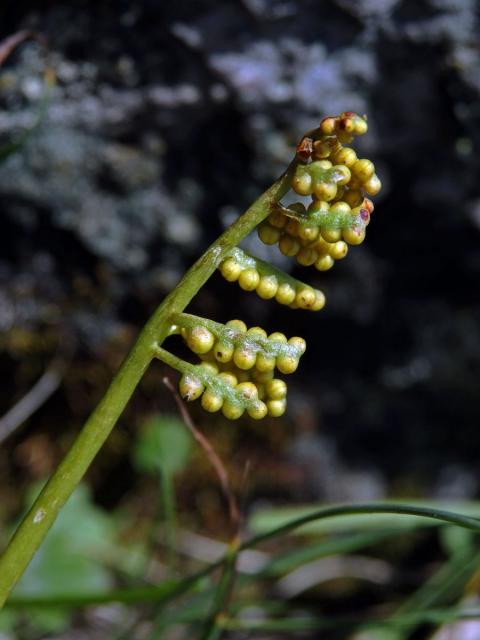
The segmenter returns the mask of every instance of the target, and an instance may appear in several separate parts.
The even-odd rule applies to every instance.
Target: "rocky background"
[[[300,135],[325,115],[351,109],[369,115],[370,130],[361,143],[362,153],[373,159],[384,184],[364,246],[356,248],[330,272],[321,275],[273,255],[278,264],[327,293],[327,307],[317,315],[279,308],[214,277],[191,308],[220,321],[239,316],[249,324],[304,336],[309,346],[299,371],[291,380],[289,416],[260,425],[227,425],[194,409],[194,416],[227,456],[233,474],[252,458],[252,496],[281,501],[367,499],[390,495],[476,496],[479,487],[480,361],[480,95],[479,22],[475,0],[293,0],[60,2],[38,2],[3,2],[0,11],[0,37],[26,27],[44,34],[50,46],[47,55],[37,43],[23,44],[0,71],[0,142],[8,144],[37,121],[44,100],[43,71],[50,65],[58,76],[41,123],[25,143],[0,166],[0,283],[1,375],[0,404],[3,413],[24,396],[50,365],[58,375],[59,389],[0,447],[1,514],[9,517],[19,509],[20,489],[51,470],[94,406],[144,321],[195,258],[284,168]],[[136,481],[129,463],[129,448],[142,421],[151,411],[174,411],[173,402],[161,385],[162,368],[155,365],[89,475],[99,502],[114,507]],[[252,238],[250,244],[261,255],[272,256]],[[195,476],[184,487],[195,487]]]

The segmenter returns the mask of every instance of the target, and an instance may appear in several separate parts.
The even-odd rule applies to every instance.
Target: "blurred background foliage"
[[[300,369],[289,382],[289,411],[285,418],[231,425],[192,406],[193,416],[227,465],[233,488],[242,495],[242,511],[267,518],[276,506],[397,497],[473,501],[479,492],[480,239],[480,95],[479,18],[476,0],[256,0],[159,2],[143,0],[109,2],[4,0],[0,7],[0,39],[20,29],[32,29],[47,37],[48,52],[37,42],[23,43],[0,70],[0,399],[3,415],[29,394],[41,380],[45,398],[0,446],[0,542],[4,544],[36,485],[49,475],[99,399],[146,318],[204,248],[283,170],[300,135],[326,115],[349,109],[368,114],[370,130],[361,143],[361,153],[373,159],[384,184],[365,243],[326,274],[297,267],[251,238],[246,246],[327,292],[327,307],[318,314],[286,310],[239,290],[215,275],[192,305],[192,311],[223,322],[236,316],[253,325],[303,336],[309,344]],[[169,540],[184,549],[181,562],[212,560],[217,540],[228,536],[228,515],[211,465],[174,420],[176,406],[161,380],[168,370],[155,363],[17,593],[62,593],[127,585],[140,578],[156,583],[167,574]],[[341,615],[379,604],[389,613],[441,565],[454,585],[441,603],[452,604],[466,591],[477,591],[475,540],[463,538],[447,547],[435,528],[423,528],[381,544],[361,538],[377,565],[364,565],[361,582],[343,564],[314,565],[312,585],[288,598],[271,573],[263,583],[245,587],[249,602],[281,607]],[[125,605],[103,605],[73,617],[63,611],[2,615],[6,637],[67,637],[73,627],[83,637],[110,637],[132,613]],[[45,69],[54,69],[57,83],[46,94]],[[0,418],[0,433],[17,420]],[[333,532],[316,531],[312,545]],[[153,620],[140,608],[134,620]],[[190,610],[206,605],[199,595]],[[170,511],[170,526],[159,525]],[[138,638],[155,632],[139,628]]]

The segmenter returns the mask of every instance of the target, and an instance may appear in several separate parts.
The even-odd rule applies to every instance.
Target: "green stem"
[[[480,533],[480,519],[432,508],[407,505],[382,503],[367,503],[352,505],[340,505],[319,509],[299,518],[293,519],[287,523],[274,528],[265,533],[252,537],[241,544],[239,552],[248,549],[253,548],[266,541],[291,532],[309,523],[346,515],[383,514],[409,515],[432,520],[439,524],[451,524]],[[137,589],[128,589],[93,595],[70,595],[59,597],[13,597],[9,603],[9,607],[16,608],[42,606],[48,607],[55,606],[75,607],[108,602],[123,602],[127,603],[146,602],[166,602],[184,593],[197,584],[202,579],[224,564],[226,560],[226,556],[209,565],[196,574],[172,584],[162,584],[156,587],[148,587]]]
[[[166,471],[162,471],[161,478],[162,505],[165,525],[165,542],[167,553],[167,562],[170,575],[173,577],[176,565],[176,550],[175,546],[176,534],[176,521],[175,498],[172,475]]]
[[[480,533],[480,519],[434,508],[398,504],[380,503],[351,504],[349,505],[338,505],[319,509],[300,517],[293,519],[286,523],[251,538],[242,544],[241,550],[251,548],[276,537],[289,533],[303,526],[316,521],[340,516],[374,514],[392,514],[417,516],[435,520],[445,523],[452,524],[475,531]]]
[[[211,614],[201,635],[200,640],[217,640],[222,635],[224,628],[223,623],[228,613],[228,609],[229,601],[231,597],[236,575],[236,568],[240,546],[238,538],[234,538],[229,545],[227,553],[225,557],[220,580],[216,590]]]
[[[199,376],[198,366],[182,359],[156,344],[154,346],[154,356],[161,361],[180,373],[185,374],[195,375]],[[207,382],[210,380],[210,376],[205,372],[203,379]]]
[[[247,211],[212,244],[198,261],[193,265],[174,289],[157,309],[145,326],[100,403],[93,412],[70,449],[19,526],[0,560],[0,610],[11,590],[24,572],[62,508],[82,478],[112,430],[154,356],[154,344],[161,345],[171,330],[171,315],[182,311],[213,273],[226,255],[264,219],[269,215],[272,206],[282,198],[289,189],[296,164],[295,159],[284,174],[265,192],[255,202]]]

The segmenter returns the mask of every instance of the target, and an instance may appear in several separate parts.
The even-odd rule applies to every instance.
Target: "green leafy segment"
[[[368,129],[366,119],[352,112],[344,112],[338,116],[325,118],[318,129],[306,135],[297,148],[297,152],[301,160],[292,179],[292,190],[304,198],[311,196],[311,203],[305,204],[303,200],[285,207],[277,203],[268,217],[258,228],[258,234],[261,241],[268,245],[278,244],[279,251],[286,256],[294,258],[301,266],[313,266],[321,272],[331,269],[336,261],[346,256],[350,245],[359,245],[364,241],[369,220],[374,207],[372,201],[365,195],[374,196],[381,190],[381,183],[375,172],[375,165],[368,159],[359,159],[354,149],[342,145],[353,141],[354,136],[363,135]]]
[[[191,401],[202,396],[202,405],[207,411],[214,412],[222,409],[225,416],[230,419],[237,419],[241,417],[245,410],[255,419],[263,418],[269,409],[258,397],[258,388],[253,383],[243,382],[238,384],[233,374],[219,374],[218,368],[208,363],[203,363],[199,365],[194,365],[178,358],[162,348],[157,348],[156,355],[159,359],[183,373],[180,383],[180,392],[184,399]]]
[[[364,218],[360,212],[362,208],[348,209],[337,204],[337,206],[326,207],[316,204],[307,208],[300,202],[286,208],[280,204],[276,207],[276,212],[286,217],[285,225],[289,218],[300,222],[300,229],[311,228],[323,229],[331,231],[347,229],[356,227],[363,229],[367,226],[369,219],[366,215],[367,211],[365,209]]]
[[[274,378],[275,368],[284,374],[291,374],[297,369],[300,358],[306,348],[306,342],[300,337],[287,338],[283,333],[275,332],[269,335],[260,327],[247,328],[241,320],[230,320],[225,325],[189,314],[172,314],[171,320],[172,324],[171,333],[181,333],[188,347],[204,361],[199,365],[193,365],[180,359],[161,348],[157,348],[154,355],[183,374],[179,384],[180,394],[187,402],[202,398],[202,407],[209,412],[222,411],[226,418],[239,419],[246,409],[252,419],[261,419],[267,415],[277,417],[285,413],[287,388],[283,380]]]
[[[322,291],[314,288],[292,277],[283,271],[237,247],[236,246],[219,266],[220,271],[225,279],[231,282],[237,281],[244,290],[254,290],[263,299],[274,299],[280,304],[286,305],[292,308],[300,308],[313,311],[321,310],[325,304],[325,297]]]
[[[249,332],[228,324],[224,325],[211,320],[183,313],[172,316],[172,321],[187,330],[187,343],[190,346],[188,339],[188,331],[191,331],[200,326],[203,327],[213,334],[217,340],[221,340],[226,343],[230,343],[235,347],[242,347],[265,357],[282,358],[293,358],[298,360],[305,351],[305,344],[303,340],[297,338],[293,338],[288,341],[284,338],[280,339],[281,334],[263,335],[256,331]]]

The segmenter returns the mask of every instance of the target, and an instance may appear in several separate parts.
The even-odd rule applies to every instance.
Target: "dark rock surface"
[[[317,316],[280,309],[214,277],[196,307],[223,321],[235,314],[246,322],[305,336],[309,347],[301,370],[291,382],[291,417],[297,431],[315,431],[333,441],[341,462],[385,476],[395,489],[415,481],[422,490],[432,491],[445,466],[453,465],[469,475],[468,494],[478,484],[480,345],[480,111],[479,20],[474,0],[336,0],[328,3],[308,0],[99,3],[78,1],[16,4],[2,6],[1,37],[19,28],[33,28],[47,35],[58,80],[44,121],[20,152],[0,166],[0,324],[4,337],[0,371],[9,378],[0,399],[5,409],[23,393],[56,347],[52,339],[45,348],[21,349],[17,333],[22,330],[41,336],[59,333],[78,345],[82,358],[99,358],[100,350],[126,326],[137,327],[230,218],[240,212],[286,165],[299,134],[315,125],[323,115],[349,109],[369,113],[370,130],[360,146],[376,162],[384,187],[365,243],[325,275],[296,267],[295,275],[326,290],[328,307]],[[41,75],[46,56],[32,43],[15,54],[0,74],[0,137],[5,142],[34,122],[42,92]],[[32,357],[32,369],[14,386],[11,371]],[[322,486],[314,494],[332,493]]]

